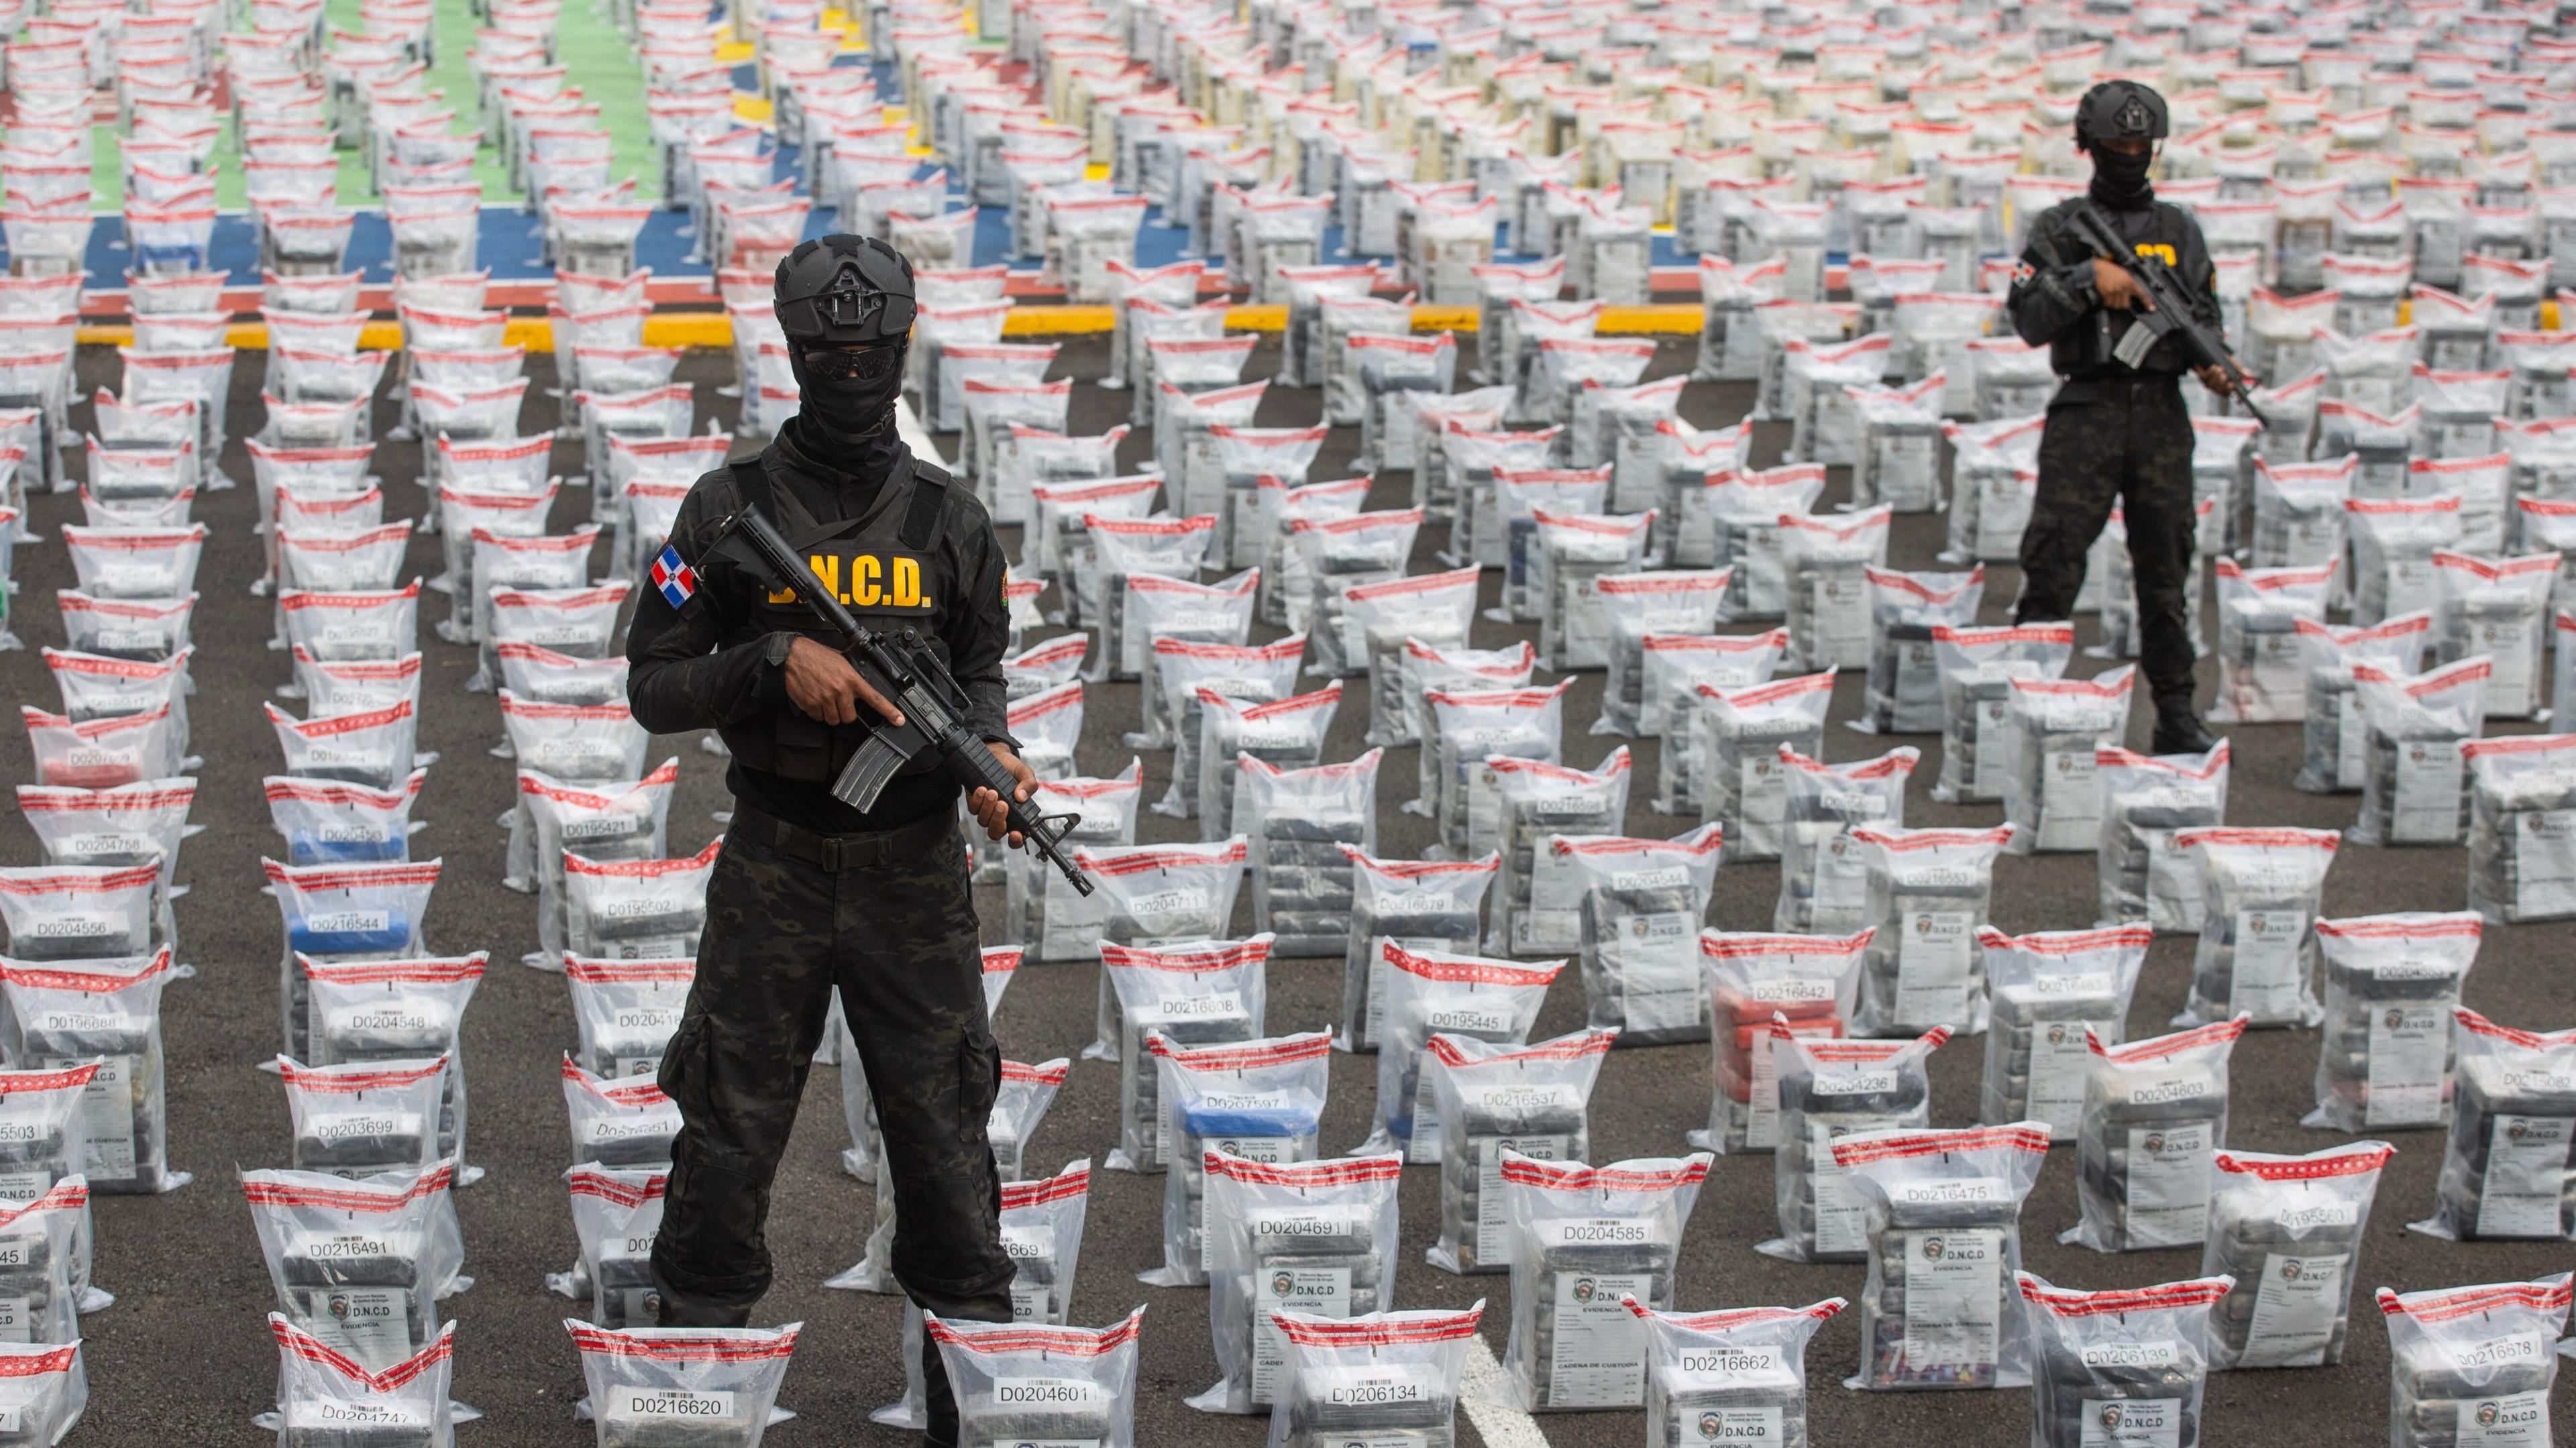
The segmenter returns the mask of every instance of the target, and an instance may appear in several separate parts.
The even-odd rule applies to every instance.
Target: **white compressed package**
[[[198,790],[194,778],[173,777],[102,789],[78,789],[29,784],[16,785],[15,796],[21,815],[36,834],[49,864],[130,866],[157,862],[165,899],[174,876],[177,853],[183,839],[192,832],[187,822]]]
[[[1835,1165],[1862,1204],[1869,1268],[1862,1300],[1860,1368],[1845,1386],[1874,1391],[1955,1390],[2019,1386],[2031,1380],[2034,1369],[2030,1331],[2014,1281],[2021,1261],[2020,1210],[2048,1154],[2049,1136],[2042,1123],[2028,1121],[1958,1129],[1883,1130],[1845,1136],[1831,1146]]]
[[[2368,735],[2352,670],[2354,664],[2376,662],[2410,676],[2419,669],[2432,628],[2430,611],[2418,611],[2371,625],[2341,626],[2303,621],[2297,624],[2306,679],[2302,767],[2292,782],[2293,787],[2310,793],[2348,793],[2362,790],[2366,773]]]
[[[2324,880],[2343,838],[2337,831],[2287,828],[2221,827],[2178,831],[2172,847],[2197,861],[2203,913],[2189,997],[2175,1024],[2190,1025],[2242,1019],[2265,1027],[2316,1023],[2319,1009],[2311,987],[2314,931]]]
[[[1649,705],[1645,639],[1650,636],[1705,634],[1715,626],[1731,576],[1727,570],[1658,570],[1650,572],[1598,576],[1592,582],[1594,597],[1607,625],[1606,675],[1602,708],[1590,732],[1634,736],[1644,732]]]
[[[2436,551],[2464,545],[2462,501],[2456,492],[2427,497],[2351,497],[2344,504],[2355,564],[2351,621],[2371,625],[2401,614],[2430,607],[2437,598],[2431,559]]]
[[[1912,1041],[1800,1036],[1784,1015],[1775,1015],[1769,1031],[1778,1099],[1773,1191],[1780,1235],[1755,1246],[1764,1255],[1805,1262],[1863,1262],[1869,1251],[1864,1203],[1835,1160],[1834,1144],[1845,1137],[1883,1130],[1929,1128],[1928,1056],[1951,1037],[1940,1027]]]
[[[1906,573],[1870,566],[1862,573],[1868,588],[1870,633],[1867,682],[1862,714],[1850,727],[1875,733],[1931,733],[1940,730],[1943,718],[1937,651],[1932,631],[1937,627],[1972,628],[1983,594],[1985,575],[1982,563],[1965,573]]]
[[[2470,741],[2462,747],[2472,776],[2467,905],[2493,924],[2576,916],[2576,804],[2576,734],[2508,736]]]
[[[1385,1312],[1393,1301],[1397,1262],[1397,1192],[1402,1163],[1398,1156],[1356,1156],[1273,1165],[1210,1148],[1201,1159],[1206,1185],[1208,1312],[1220,1380],[1185,1402],[1206,1413],[1250,1414],[1282,1403],[1291,1370],[1292,1348],[1274,1314],[1291,1309],[1321,1318],[1358,1319]]]
[[[1422,1062],[1429,1036],[1440,1033],[1509,1045],[1524,1044],[1550,985],[1566,964],[1562,959],[1528,966],[1500,959],[1432,950],[1412,951],[1389,941],[1378,947],[1385,962],[1385,1008],[1377,1062],[1377,1108],[1363,1151],[1396,1149],[1413,1163],[1439,1162],[1441,1145],[1436,1103],[1423,1079]]]
[[[1730,469],[1711,473],[1705,491],[1713,532],[1710,563],[1733,570],[1725,613],[1730,621],[1767,621],[1785,618],[1788,605],[1786,572],[1781,548],[1779,519],[1784,515],[1805,515],[1823,489],[1825,469],[1820,463],[1791,463],[1761,471]]]
[[[2324,1025],[2315,1077],[2316,1105],[2301,1124],[2353,1132],[2439,1126],[2448,1120],[2455,1077],[2455,1043],[2451,1017],[2480,944],[2484,925],[2474,913],[2410,912],[2316,921],[2318,947],[2324,961]]]
[[[1158,1032],[1178,1048],[1246,1043],[1262,1037],[1267,1004],[1268,937],[1256,935],[1240,942],[1205,940],[1194,946],[1155,948],[1101,944],[1103,993],[1101,1035],[1116,1042],[1114,1055],[1103,1057],[1087,1046],[1086,1057],[1115,1060],[1120,1068],[1120,1141],[1103,1162],[1108,1169],[1152,1173],[1167,1167],[1171,1131],[1159,1070],[1147,1040]]]
[[[1156,1152],[1167,1163],[1161,1213],[1163,1266],[1140,1274],[1138,1280],[1162,1287],[1206,1284],[1214,1249],[1206,1233],[1206,1155],[1219,1154],[1273,1165],[1316,1160],[1331,1044],[1329,1033],[1314,1032],[1227,1044],[1183,1047],[1154,1031],[1144,1041],[1158,1074],[1165,1140]]]
[[[695,975],[695,959],[627,960],[594,959],[567,954],[562,963],[578,1038],[577,1060],[594,1075],[606,1079],[655,1077],[667,1044],[678,1025]]]
[[[2036,932],[2014,937],[1989,927],[1979,933],[1991,998],[1978,1119],[1987,1126],[2029,1121],[2045,1127],[2053,1141],[2076,1140],[2091,1063],[2088,1038],[2115,1044],[2125,1038],[2125,1018],[2153,935],[2146,926],[2132,925],[2072,931]]]
[[[2238,1018],[2115,1046],[2087,1032],[2091,1060],[2078,1139],[2079,1224],[2062,1232],[2058,1240],[2108,1252],[2197,1244],[2206,1238],[2212,1155],[2226,1145],[2230,1055],[2247,1021]]]
[[[2389,1448],[2440,1448],[2472,1442],[2463,1429],[2509,1444],[2512,1434],[2535,1444],[2548,1441],[2549,1401],[2558,1367],[2557,1335],[2565,1329],[2570,1307],[2570,1273],[2562,1272],[2533,1280],[2400,1293],[2383,1285],[2375,1295],[2390,1341]]]
[[[1508,689],[1438,689],[1425,695],[1431,729],[1422,748],[1437,757],[1436,790],[1431,801],[1442,847],[1452,858],[1472,858],[1494,849],[1500,830],[1500,798],[1486,761],[1497,756],[1557,763],[1562,761],[1564,696],[1573,681],[1561,680],[1553,687]]]
[[[1757,1307],[1691,1313],[1656,1311],[1627,1296],[1622,1303],[1646,1326],[1648,1359],[1645,1401],[1649,1448],[1694,1448],[1714,1442],[1775,1443],[1787,1448],[1809,1442],[1807,1423],[1808,1392],[1804,1353],[1808,1339],[1847,1305],[1843,1298],[1828,1298],[1803,1308]]]
[[[1913,1035],[1935,1027],[1970,1035],[1986,1028],[1988,984],[1976,938],[1986,925],[1995,861],[2017,832],[2008,824],[1985,830],[1887,828],[1854,830],[1851,837],[1865,850],[1868,921],[1874,932],[1866,956],[1854,1032],[1865,1035]]]
[[[2542,654],[2549,641],[2549,607],[2562,556],[2554,551],[2507,558],[2487,558],[2439,549],[2432,556],[2435,579],[2433,650],[2436,663],[2452,663],[2473,655],[2487,657],[2490,669],[2483,696],[2484,718],[2533,718],[2547,701]]]
[[[1719,863],[1721,836],[1716,826],[1705,825],[1669,841],[1618,836],[1549,834],[1544,847],[1558,874],[1567,876],[1576,901],[1578,954],[1590,1027],[1617,1031],[1627,1044],[1660,1044],[1707,1039],[1710,1001],[1703,985],[1698,946]]]
[[[1240,833],[1249,818],[1250,798],[1244,772],[1245,761],[1255,761],[1283,769],[1306,769],[1322,766],[1326,739],[1343,693],[1343,684],[1337,678],[1320,690],[1283,699],[1259,701],[1232,698],[1203,687],[1199,692],[1198,803],[1201,841],[1212,843]]]
[[[1146,573],[1133,574],[1126,579],[1123,628],[1119,637],[1109,642],[1089,676],[1097,679],[1141,677],[1153,664],[1153,645],[1165,639],[1238,645],[1246,642],[1255,609],[1259,575],[1258,568],[1245,570],[1211,585],[1189,579]],[[1146,728],[1168,727],[1165,720],[1152,719]]]
[[[693,956],[707,918],[706,891],[723,842],[720,836],[694,855],[655,859],[592,860],[567,849],[563,858],[565,897],[565,948],[575,954],[604,958],[641,959]]]
[[[1050,1325],[982,1323],[925,1315],[924,1328],[940,1356],[957,1399],[961,1442],[982,1444],[1060,1441],[1089,1442],[1101,1448],[1132,1448],[1138,1335],[1144,1309],[1140,1306],[1114,1325],[1096,1329]]]
[[[392,789],[411,774],[419,758],[415,750],[416,716],[408,699],[381,708],[334,716],[318,716],[300,721],[265,700],[261,705],[277,738],[287,774],[311,779],[337,781],[381,790]]]
[[[142,714],[116,716],[83,722],[22,704],[21,717],[29,735],[36,780],[47,786],[91,789],[119,787],[174,774],[184,761],[177,749],[173,715],[166,705]]]
[[[564,860],[569,852],[593,861],[658,859],[667,855],[667,820],[678,773],[676,757],[633,783],[586,791],[559,783],[532,769],[521,769],[517,777],[519,808],[513,815],[513,866],[526,872],[504,880],[539,896],[540,949],[523,959],[546,968],[563,952],[567,932]],[[520,820],[526,821],[523,853]]]
[[[630,705],[622,695],[598,704],[555,704],[522,699],[505,690],[498,697],[508,753],[523,768],[534,769],[563,782],[593,784],[639,779],[645,772],[651,737],[634,719]]]
[[[2493,668],[2485,655],[2474,656],[2404,677],[2372,664],[2353,665],[2352,673],[2367,730],[2362,806],[2351,833],[2355,843],[2368,845],[2453,844],[2464,838],[2472,805],[2462,747],[2483,728],[2483,697]]]
[[[399,589],[377,592],[319,592],[291,590],[281,591],[277,606],[285,614],[288,643],[322,660],[396,660],[417,650],[417,618],[420,583],[417,579]]]
[[[2202,1263],[2204,1275],[2234,1279],[2225,1297],[2210,1308],[2211,1366],[2216,1369],[2323,1366],[2341,1362],[2346,1345],[2348,1309],[2359,1257],[2382,1168],[2395,1149],[2383,1141],[2360,1141],[2300,1156],[2224,1151],[2214,1155],[2209,1228]]]
[[[1471,1343],[1485,1306],[1481,1299],[1464,1310],[1383,1311],[1341,1319],[1276,1309],[1271,1316],[1287,1346],[1287,1371],[1271,1419],[1270,1448],[1334,1448],[1371,1441],[1444,1445],[1455,1441],[1455,1420]]]
[[[1782,745],[1779,756],[1787,778],[1786,826],[1780,888],[1774,914],[1774,930],[1840,933],[1862,928],[1867,919],[1866,855],[1851,833],[1856,827],[1899,828],[1904,824],[1904,789],[1920,751],[1902,747],[1872,760],[1829,765]]]
[[[1004,858],[1005,906],[999,933],[1017,942],[1034,961],[1087,959],[1105,918],[1106,902],[1078,893],[1067,879],[1031,852],[1015,851]],[[1080,777],[1039,781],[1030,798],[1042,814],[1072,813],[1079,816],[1062,837],[1068,847],[1088,849],[1126,848],[1135,843],[1142,791],[1142,759],[1133,759],[1119,775],[1104,778]]]
[[[1693,758],[1689,776],[1699,792],[1700,819],[1722,827],[1728,859],[1742,861],[1778,858],[1787,843],[1788,774],[1778,752],[1783,745],[1814,758],[1822,756],[1825,717],[1830,707],[1835,669],[1735,689],[1701,684],[1691,722]]]
[[[1555,1411],[1643,1406],[1647,1359],[1646,1325],[1623,1305],[1623,1297],[1667,1310],[1671,1307],[1684,1229],[1714,1157],[1705,1152],[1682,1158],[1644,1158],[1591,1167],[1580,1162],[1546,1162],[1506,1148],[1500,1155],[1499,1173],[1509,1224],[1513,1314],[1502,1366],[1525,1411]]]
[[[472,1284],[463,1274],[463,1247],[452,1199],[453,1165],[442,1162],[422,1171],[356,1181],[294,1170],[246,1171],[239,1174],[280,1311],[291,1324],[370,1371],[384,1371],[429,1346],[439,1335],[438,1301]]]
[[[1182,820],[1199,813],[1198,774],[1201,747],[1208,731],[1203,703],[1210,696],[1270,704],[1288,696],[1306,651],[1306,634],[1290,634],[1274,644],[1189,644],[1174,638],[1154,641],[1154,686],[1164,699],[1162,714],[1172,721],[1172,782],[1150,809]]]
[[[451,1400],[453,1321],[442,1326],[431,1343],[395,1362],[374,1367],[300,1326],[281,1313],[270,1313],[267,1321],[278,1351],[277,1423],[280,1444],[295,1448],[340,1441],[362,1433],[374,1442],[438,1445],[452,1442],[454,1407]],[[32,1427],[40,1421],[69,1428],[80,1412],[76,1403],[64,1418],[61,1403],[42,1404],[42,1397],[10,1404],[11,1414]],[[9,1364],[13,1378],[25,1378],[32,1358]],[[68,1369],[75,1378],[83,1371],[75,1364]],[[77,1358],[78,1347],[64,1350]]]
[[[1871,661],[1873,608],[1869,571],[1884,565],[1892,511],[1885,504],[1834,518],[1783,512],[1778,519],[1786,614],[1795,661],[1805,669],[1867,668]]]
[[[1237,818],[1248,838],[1255,929],[1276,936],[1275,953],[1285,956],[1329,956],[1343,950],[1352,904],[1352,880],[1347,848],[1377,849],[1377,777],[1384,750],[1375,747],[1351,762],[1285,770],[1248,754],[1239,758],[1238,784],[1246,798]]]
[[[1700,951],[1712,999],[1713,1090],[1709,1125],[1689,1133],[1690,1144],[1724,1154],[1774,1151],[1778,1140],[1779,1100],[1776,1057],[1772,1044],[1775,1017],[1800,1036],[1834,1038],[1843,1035],[1854,1008],[1861,960],[1871,932],[1865,930],[1849,936],[1704,932]]]
[[[667,1200],[668,1170],[660,1167],[625,1170],[579,1165],[563,1174],[580,1254],[572,1272],[547,1275],[547,1286],[576,1301],[588,1298],[597,1325],[613,1328],[652,1325],[659,1296],[650,1276],[650,1255]]]
[[[0,868],[0,923],[7,927],[10,954],[21,961],[40,963],[131,957],[147,954],[160,942],[158,899],[160,869],[156,859],[132,866],[79,865]]]
[[[774,1417],[776,1396],[803,1324],[791,1323],[775,1329],[712,1327],[608,1329],[574,1319],[564,1321],[581,1358],[587,1392],[575,1413],[594,1420],[599,1448],[645,1448],[668,1441],[674,1421],[687,1423],[690,1437],[725,1448],[757,1448]]]
[[[1617,1037],[1616,1030],[1591,1029],[1523,1048],[1439,1034],[1431,1037],[1423,1068],[1440,1115],[1442,1133],[1440,1237],[1426,1255],[1431,1264],[1459,1274],[1502,1272],[1508,1268],[1511,1224],[1500,1170],[1505,1152],[1550,1162],[1580,1162],[1589,1155],[1588,1106],[1601,1061]]]
[[[2105,924],[2144,923],[2164,933],[2197,934],[2203,921],[2198,864],[2176,848],[2174,837],[2179,830],[2223,825],[2232,752],[2227,740],[2204,754],[2149,756],[2106,745],[2094,755],[2101,793],[2102,822],[2097,854],[2098,920]]]
[[[2231,1291],[2235,1280],[2223,1275],[2136,1288],[2083,1291],[2057,1287],[2029,1272],[2017,1272],[2019,1298],[2025,1299],[2032,1342],[2033,1448],[2083,1448],[2108,1441],[2106,1429],[2134,1442],[2207,1443],[2210,1439],[2205,1418],[2207,1376],[2213,1364],[2210,1325],[2214,1309]]]
[[[2216,560],[2220,683],[2209,717],[2216,722],[2282,722],[2302,717],[2306,673],[2301,656],[2300,621],[2323,624],[2340,559],[2314,566],[2242,569],[2230,558]]]
[[[1432,950],[1456,954],[1473,953],[1482,938],[1486,896],[1499,870],[1499,853],[1468,861],[1404,861],[1379,859],[1362,852],[1344,849],[1351,866],[1352,896],[1346,949],[1342,1007],[1336,1031],[1336,1048],[1354,1052],[1378,1051],[1384,1028],[1389,964],[1381,946],[1391,943],[1411,951]]]
[[[1598,586],[1605,577],[1631,572],[1643,564],[1655,516],[1652,511],[1629,515],[1560,513],[1541,507],[1531,510],[1534,533],[1527,545],[1529,595],[1535,598],[1540,631],[1539,647],[1545,666],[1557,672],[1607,666],[1610,652],[1610,619]]]
[[[1942,429],[1953,449],[1947,544],[1939,556],[1945,564],[2016,561],[2036,496],[2036,458],[2046,416],[2016,414],[1974,424],[1946,423]]]
[[[1483,767],[1498,798],[1496,838],[1502,864],[1489,909],[1488,947],[1498,952],[1536,954],[1575,949],[1580,932],[1581,882],[1550,849],[1549,840],[1560,834],[1613,836],[1623,827],[1629,790],[1631,758],[1625,745],[1616,747],[1590,772],[1556,764],[1497,756]]]
[[[1694,771],[1703,686],[1727,692],[1767,683],[1788,646],[1788,631],[1783,627],[1756,634],[1650,634],[1641,639],[1645,695],[1638,720],[1643,731],[1660,737],[1656,790],[1651,806],[1659,813],[1693,814],[1700,806],[1703,791]]]
[[[169,946],[150,956],[35,965],[0,957],[0,996],[9,1008],[0,1039],[14,1068],[60,1071],[95,1062],[97,1068],[82,1092],[78,1118],[80,1145],[76,1165],[93,1193],[152,1196],[187,1184],[193,1174],[170,1167],[161,1007],[162,990],[176,977]]]
[[[2557,1242],[2576,1240],[2576,1163],[2570,1160],[2570,1141],[2576,1138],[2576,1031],[2534,1032],[2502,1025],[2465,1006],[2455,1006],[2457,1087],[2431,1215],[2409,1227],[2431,1236],[2460,1241],[2523,1240]]]
[[[2011,776],[2009,708],[2013,681],[2055,679],[2063,675],[2073,651],[2073,628],[2067,623],[1991,627],[1934,626],[1933,635],[1943,703],[1943,757],[1933,797],[1944,804],[2001,800]]]
[[[2008,747],[2012,763],[2005,790],[2005,814],[2015,833],[2008,847],[2012,852],[2079,851],[2097,847],[2102,817],[2101,793],[2095,758],[2097,751],[2124,738],[2136,671],[2129,665],[2091,679],[2008,679]]]
[[[281,959],[290,1049],[304,1051],[305,997],[297,956],[328,960],[391,959],[428,956],[422,940],[421,920],[441,871],[441,861],[382,861],[343,865],[291,866],[263,859],[262,866],[283,918],[285,938]]]
[[[659,1088],[656,1076],[601,1077],[586,1071],[568,1054],[559,1066],[559,1085],[566,1109],[573,1166],[592,1164],[614,1169],[630,1169],[667,1163],[671,1157],[671,1144],[682,1126],[678,1108]]]
[[[1364,647],[1369,710],[1366,740],[1374,745],[1419,742],[1422,683],[1419,670],[1407,666],[1409,650],[1464,652],[1472,630],[1481,570],[1470,567],[1435,574],[1413,575],[1347,589],[1343,596],[1344,633],[1356,636]],[[1499,681],[1526,684],[1526,671],[1515,680]],[[1474,677],[1478,684],[1497,682],[1485,677]]]

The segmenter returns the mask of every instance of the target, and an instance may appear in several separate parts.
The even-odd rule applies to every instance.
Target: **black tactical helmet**
[[[873,237],[835,234],[801,243],[776,268],[774,310],[792,347],[905,342],[915,317],[914,273],[909,262],[887,242]]]
[[[2098,84],[2085,94],[2075,113],[2075,141],[2079,150],[2088,149],[2093,141],[2113,139],[2163,140],[2169,133],[2168,111],[2164,99],[2152,88],[2134,81],[2114,80]]]

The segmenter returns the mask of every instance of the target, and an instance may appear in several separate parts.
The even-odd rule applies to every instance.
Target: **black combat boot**
[[[2150,752],[2157,755],[2206,753],[2220,742],[2203,724],[2189,693],[2161,696],[2156,701],[2157,722],[2153,732]]]

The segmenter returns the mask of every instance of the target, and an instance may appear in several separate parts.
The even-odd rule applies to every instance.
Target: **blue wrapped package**
[[[1177,1046],[1158,1034],[1149,1039],[1166,1105],[1168,1139],[1157,1152],[1168,1164],[1164,1201],[1164,1265],[1142,1277],[1156,1285],[1195,1285],[1207,1282],[1207,1243],[1204,1229],[1205,1159],[1212,1152],[1269,1165],[1316,1160],[1319,1119],[1324,1105],[1330,1034],[1316,1032],[1261,1041],[1193,1048]]]
[[[289,863],[296,865],[384,861],[401,861],[407,859],[407,840],[403,835],[350,838],[338,830],[312,833],[297,832],[287,835]]]
[[[330,909],[290,918],[287,924],[288,945],[294,952],[312,956],[376,954],[407,950],[414,938],[410,919],[399,912],[378,908]]]

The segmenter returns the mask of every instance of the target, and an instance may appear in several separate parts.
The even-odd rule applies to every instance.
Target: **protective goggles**
[[[825,347],[810,347],[804,353],[804,366],[817,380],[834,383],[871,382],[884,378],[900,363],[905,351],[904,343],[892,342],[856,351],[835,350]],[[908,308],[910,299],[901,299]]]

